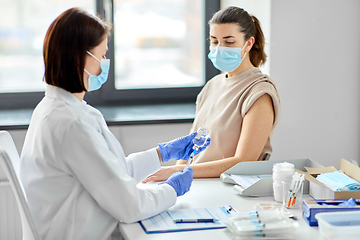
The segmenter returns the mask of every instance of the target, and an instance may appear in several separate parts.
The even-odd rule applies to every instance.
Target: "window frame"
[[[197,87],[158,88],[148,89],[125,89],[117,90],[115,87],[115,75],[114,60],[112,60],[108,80],[100,90],[86,94],[85,99],[89,104],[97,106],[126,105],[145,105],[163,103],[195,103],[197,94],[200,92],[203,86]],[[203,10],[203,32],[202,32],[204,43],[204,62],[203,67],[205,83],[214,76],[221,72],[214,68],[211,62],[207,57],[209,46],[208,35],[209,37],[209,29],[208,22],[214,13],[220,9],[220,0],[203,0],[204,7]],[[40,92],[28,92],[6,93],[0,93],[0,109],[15,109],[34,108],[44,96],[44,91]],[[113,24],[114,14],[113,7],[114,5],[113,0],[96,0],[96,11],[99,16]],[[114,59],[114,34],[112,33],[108,46],[109,50],[107,55],[109,59]]]

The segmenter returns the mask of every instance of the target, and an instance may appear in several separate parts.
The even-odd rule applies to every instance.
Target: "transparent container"
[[[209,131],[206,129],[201,127],[197,130],[197,134],[193,140],[194,146],[194,147],[198,149],[198,148],[202,146],[206,143],[207,139],[209,136]]]
[[[282,195],[283,202],[283,206],[287,208],[299,208],[302,206],[303,188],[304,182],[301,182],[300,186],[298,186],[298,188],[292,191],[290,191],[290,187],[291,183],[286,182],[282,182],[283,192],[283,197]]]
[[[354,211],[332,212],[325,212],[316,214],[315,217],[317,219],[320,233],[323,238],[327,240],[360,240],[360,211]]]

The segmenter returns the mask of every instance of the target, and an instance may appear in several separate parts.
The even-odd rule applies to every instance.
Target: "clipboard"
[[[191,231],[199,230],[216,229],[226,228],[225,222],[229,217],[232,211],[237,211],[229,205],[224,206],[215,207],[207,208],[185,209],[177,210],[171,210],[165,211],[159,214],[147,219],[139,221],[139,223],[143,229],[147,234],[164,233],[170,232]],[[219,220],[214,222],[200,223],[175,223],[173,219],[179,219],[179,218],[183,219],[204,218],[212,218]]]

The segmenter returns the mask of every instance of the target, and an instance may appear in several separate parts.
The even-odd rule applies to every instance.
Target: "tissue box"
[[[303,200],[303,217],[306,222],[311,226],[318,226],[318,222],[315,216],[317,213],[328,212],[333,212],[354,211],[360,211],[360,203],[360,199],[355,199],[357,206],[352,207],[340,206],[338,205],[341,203],[348,200],[349,199],[318,199],[316,200],[312,199],[310,200]],[[326,205],[320,205],[324,203],[328,204]],[[358,213],[360,216],[360,212]]]
[[[332,167],[314,168],[305,167],[308,172],[305,174],[305,178],[309,181],[309,195],[316,199],[350,199],[348,198],[360,199],[360,191],[334,191],[325,186],[325,185],[316,179],[316,176],[322,173],[333,172],[338,170],[335,167],[331,166]],[[360,168],[354,164],[344,159],[341,159],[340,164],[340,169],[348,176],[359,182],[360,182]]]

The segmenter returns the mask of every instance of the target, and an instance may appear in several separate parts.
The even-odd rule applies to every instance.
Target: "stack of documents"
[[[148,219],[143,220],[139,222],[142,227],[146,233],[157,233],[174,232],[181,231],[200,230],[211,229],[226,228],[225,222],[227,221],[230,215],[231,206],[227,205],[227,206],[214,207],[210,208],[188,209],[179,210],[175,211],[166,211]]]

